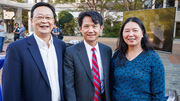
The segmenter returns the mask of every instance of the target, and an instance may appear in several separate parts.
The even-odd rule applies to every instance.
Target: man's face
[[[15,26],[18,27],[20,25],[16,24]]]
[[[99,22],[98,24],[96,24],[92,21],[91,17],[87,16],[86,15],[83,19],[82,25],[83,26],[79,27],[79,29],[81,32],[83,36],[85,41],[90,45],[92,46],[96,45],[98,38],[100,32],[101,34],[103,27],[104,26],[100,26]]]
[[[4,21],[2,21],[1,23],[2,27],[4,25]]]
[[[32,26],[33,24],[34,32],[37,33],[35,34],[39,36],[50,35],[51,32],[53,28],[54,22],[55,21],[54,18],[53,13],[51,9],[45,6],[42,6],[38,7],[34,10],[33,17],[31,20]]]

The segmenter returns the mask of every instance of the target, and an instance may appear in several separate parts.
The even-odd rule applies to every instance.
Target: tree
[[[74,30],[75,32],[75,28],[77,25],[77,23],[75,23],[75,20],[72,14],[70,13],[68,12],[70,11],[64,10],[66,11],[62,11],[58,13],[59,25],[59,27],[63,30],[61,31],[65,34],[63,35],[75,35]]]
[[[113,6],[113,9],[116,11],[128,11],[137,10],[141,10],[145,8],[146,7],[146,8],[147,9],[151,9],[152,7],[153,6],[158,3],[161,2],[163,2],[163,0],[154,0],[156,1],[152,0],[115,0],[115,4],[117,4]],[[146,6],[147,4],[148,5],[147,8]],[[122,2],[119,2],[120,1]]]
[[[13,1],[23,3],[27,2],[25,1],[27,0],[10,0]]]
[[[58,13],[59,25],[60,28],[64,28],[65,23],[69,23],[73,18],[73,16],[70,12],[69,14],[69,11],[65,10],[63,11],[61,11]]]
[[[102,16],[103,18],[104,16],[105,9],[106,10],[108,10],[108,5],[106,4],[112,2],[112,0],[80,0],[80,2],[77,2],[75,1],[77,0],[56,0],[54,4],[60,3],[64,4],[65,3],[70,3],[76,2],[77,5],[78,5],[77,8],[77,10],[81,11],[84,10],[82,11],[87,10],[92,10],[100,12],[100,13]],[[52,2],[52,0],[49,0],[49,2]]]
[[[121,23],[120,21],[116,21],[112,22],[112,19],[108,19],[104,22],[104,26],[103,35],[105,37],[118,37],[120,29]],[[111,26],[111,23],[113,23],[113,26]]]
[[[109,15],[110,16],[112,15],[108,13],[111,12],[113,11],[116,12],[122,11],[121,12],[125,11],[140,10],[144,9],[146,7],[146,9],[148,9],[152,8],[152,6],[160,2],[163,2],[163,0],[156,0],[154,1],[156,2],[152,2],[155,0],[79,0],[81,2],[77,2],[78,1],[76,0],[55,0],[54,4],[60,3],[64,4],[65,3],[71,3],[76,2],[77,5],[78,4],[77,8],[79,8],[76,10],[92,10],[100,12],[100,13],[104,19],[105,21],[105,19],[109,19]],[[48,1],[52,3],[52,0],[50,0]],[[147,8],[146,6],[147,4],[148,6]]]
[[[48,0],[49,3],[51,3],[55,5],[59,3],[61,4],[70,3],[73,5],[72,3],[76,3],[78,6],[77,5],[78,10],[92,10],[100,12],[100,13],[104,19],[108,19],[109,14],[108,13],[113,11],[117,12],[122,11],[122,12],[124,11],[139,10],[144,9],[145,5],[148,5],[148,9],[149,9],[154,5],[160,2],[163,2],[163,0],[156,0],[154,1],[156,2],[152,2],[155,0],[55,0],[56,1],[52,0]],[[27,0],[10,0],[12,1],[24,3]],[[37,2],[37,0],[34,1]],[[104,13],[106,12],[107,14]],[[42,1],[44,0],[40,0]]]
[[[75,30],[75,29],[77,26],[77,24],[75,20],[77,19],[73,18],[70,22],[66,23],[64,23],[64,26],[63,31],[64,35],[68,35],[75,36],[76,35]]]

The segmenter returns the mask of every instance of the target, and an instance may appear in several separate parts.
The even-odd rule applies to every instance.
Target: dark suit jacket
[[[73,46],[67,48],[65,53],[64,64],[64,83],[65,99],[68,101],[94,101],[94,94],[95,90],[93,81],[93,77],[91,71],[90,65],[87,53],[85,47],[83,40],[82,42]],[[105,95],[106,101],[110,101],[109,82],[109,78],[110,64],[111,60],[112,52],[111,48],[107,46],[102,44],[103,43],[98,43],[99,45],[100,53],[102,61],[103,69],[104,81],[105,87]]]
[[[51,93],[50,84],[48,78],[42,58],[34,36],[33,35],[31,36],[26,38],[12,43],[8,46],[3,69],[2,79],[3,99],[5,101],[51,101]],[[63,92],[63,76],[62,72],[63,62],[63,55],[65,51],[66,45],[65,47],[65,43],[53,37],[53,41],[57,55],[59,79],[59,83],[61,96],[61,100],[64,101]]]

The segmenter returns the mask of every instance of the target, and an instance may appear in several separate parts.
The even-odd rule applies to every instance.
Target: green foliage
[[[107,19],[104,23],[103,35],[104,33],[103,37],[118,37],[119,35],[120,28],[121,24],[121,22],[115,21],[114,22],[110,19]],[[111,26],[111,22],[112,22],[114,26]]]
[[[75,32],[75,27],[77,27],[76,19],[72,19],[70,22],[66,23],[64,23],[64,28],[62,30],[65,36],[66,35],[75,36],[76,35]]]
[[[63,30],[61,31],[65,34],[63,35],[69,35],[74,36],[75,34],[75,29],[77,26],[76,20],[78,19],[74,19],[73,15],[70,13],[68,12],[70,11],[64,10],[66,11],[62,11],[58,13],[59,25],[59,27]]]
[[[25,1],[27,0],[10,0],[13,1],[23,3],[27,2]]]
[[[65,23],[69,23],[72,19],[73,20],[74,17],[73,16],[70,12],[69,14],[69,11],[65,10],[58,13],[59,24],[59,26],[62,30],[64,27]]]
[[[27,11],[23,11],[22,14],[22,21],[23,23],[28,24],[28,12]],[[28,25],[26,25],[26,26],[27,26]]]

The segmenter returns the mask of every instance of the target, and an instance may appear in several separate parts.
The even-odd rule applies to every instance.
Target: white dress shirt
[[[58,70],[58,66],[56,52],[53,42],[53,39],[51,35],[51,38],[49,42],[49,46],[50,45],[48,49],[48,47],[44,41],[35,34],[34,35],[34,36],[38,46],[43,60],[47,74],[51,89],[52,101],[60,101],[60,90],[59,83]]]
[[[105,92],[104,91],[104,82],[103,69],[101,57],[98,42],[95,46],[96,51],[95,49],[95,56],[96,54],[98,64],[100,76],[101,86],[101,93]],[[84,39],[84,44],[86,49],[89,61],[91,69],[92,71],[92,53],[93,53],[91,49],[94,47],[90,46]]]

